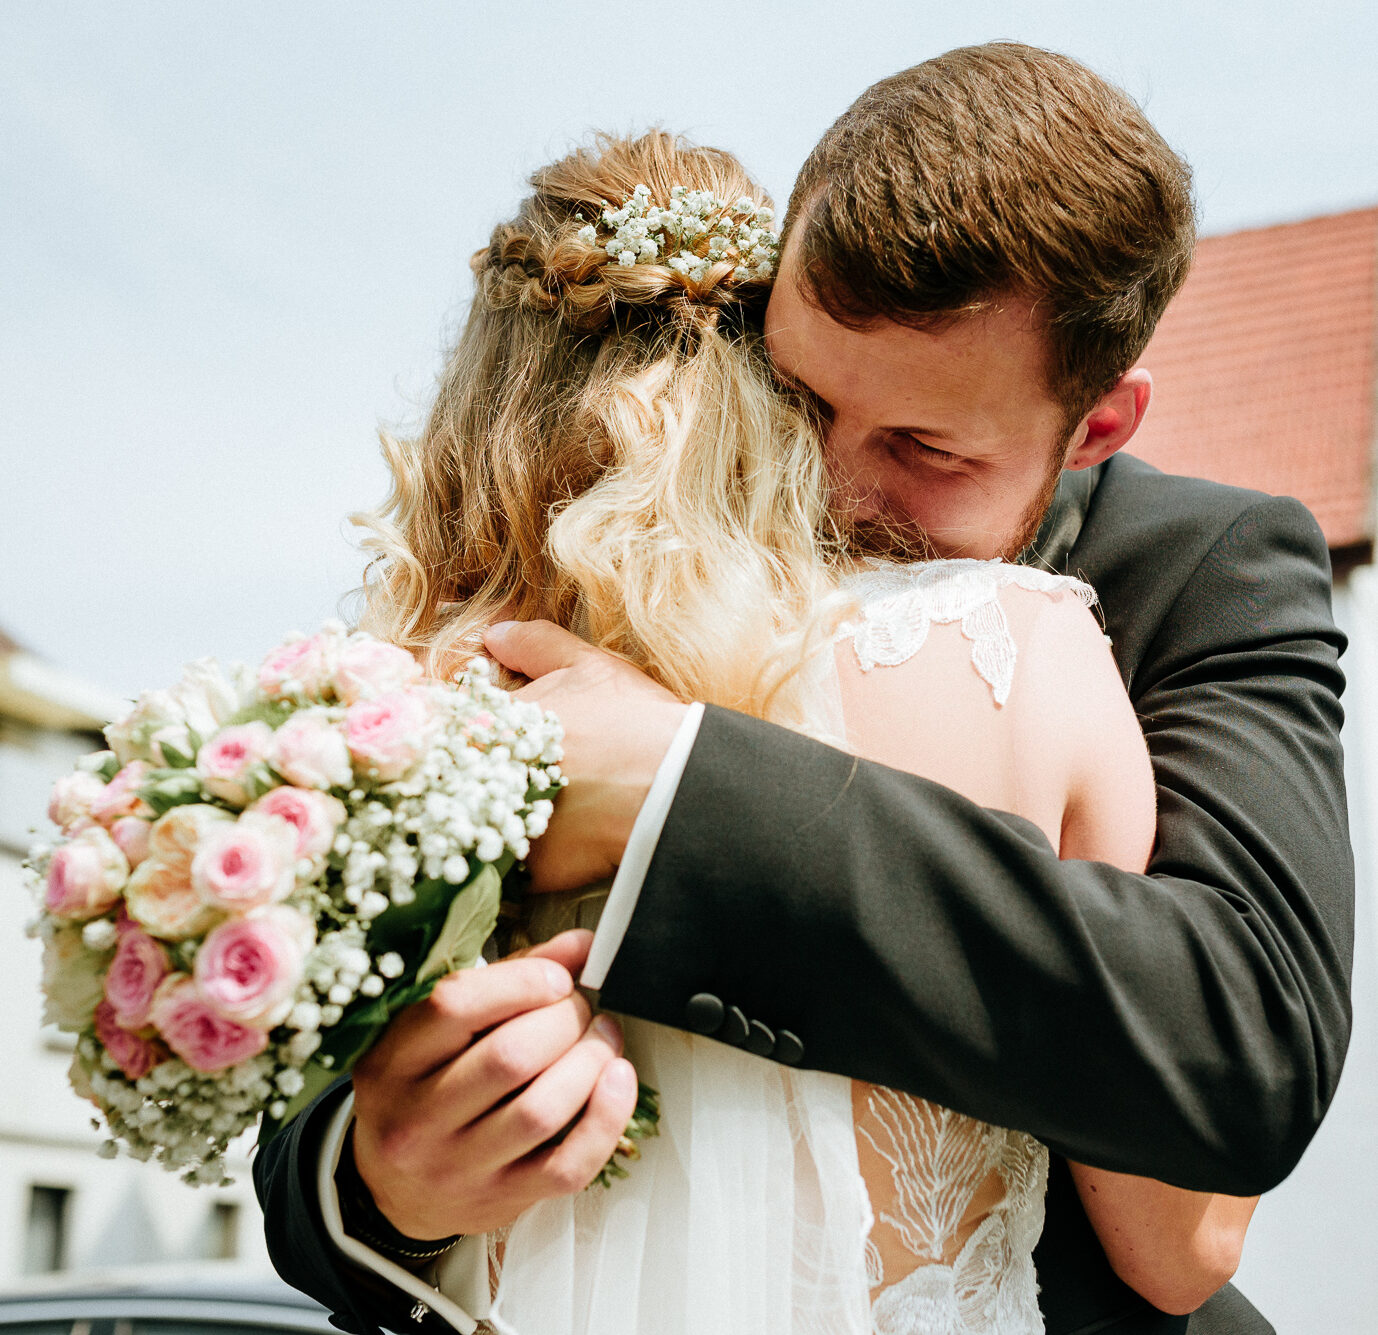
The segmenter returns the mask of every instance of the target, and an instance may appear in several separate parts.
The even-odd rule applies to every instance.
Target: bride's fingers
[[[540,1199],[569,1194],[585,1189],[609,1160],[636,1107],[638,1092],[637,1073],[629,1061],[619,1057],[607,1064],[601,1072],[582,1115],[558,1144],[538,1151],[511,1170],[510,1179],[519,1191]]]
[[[574,981],[569,969],[557,960],[534,955],[453,974],[439,981],[430,996],[395,1017],[384,1036],[356,1069],[366,1080],[377,1077],[389,1082],[422,1080],[449,1063],[471,1046],[476,1036],[519,1015],[547,1006],[572,994]]]
[[[579,1042],[535,1079],[511,1101],[465,1130],[470,1152],[482,1159],[501,1157],[512,1163],[563,1132],[588,1102],[605,1067],[620,1056],[622,1045],[621,1030],[609,1016],[599,1016],[590,1024]]]

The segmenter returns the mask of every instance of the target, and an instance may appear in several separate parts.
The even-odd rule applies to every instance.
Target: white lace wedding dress
[[[794,1070],[703,1037],[627,1019],[626,1050],[642,1077],[661,1093],[661,1131],[623,1181],[535,1207],[489,1242],[494,1301],[486,1321],[504,1335],[1024,1335],[1043,1330],[1031,1253],[1042,1229],[1047,1153],[1031,1136],[982,1123],[908,1095],[823,1073]],[[1091,591],[1078,581],[1004,563],[963,560],[904,566],[873,564],[848,581],[858,609],[841,630],[864,670],[902,663],[922,648],[931,623],[959,623],[970,644],[972,662],[1000,704],[1008,697],[1018,654],[999,597],[1010,586],[1093,602]]]

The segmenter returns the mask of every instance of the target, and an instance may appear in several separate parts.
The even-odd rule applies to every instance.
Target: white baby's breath
[[[648,186],[638,184],[629,200],[615,209],[604,200],[598,226],[587,222],[576,233],[578,241],[591,247],[598,247],[620,266],[661,263],[695,283],[703,282],[712,266],[722,263],[732,264],[731,277],[738,282],[770,279],[778,262],[779,236],[771,228],[774,212],[746,195],[729,204],[707,191],[691,191],[682,185],[673,187],[668,205],[652,204]]]

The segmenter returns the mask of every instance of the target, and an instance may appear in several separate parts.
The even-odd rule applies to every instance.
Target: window
[[[67,1261],[68,1221],[71,1191],[61,1187],[34,1185],[30,1187],[30,1196],[23,1262],[23,1274],[38,1274],[64,1269]]]
[[[238,1254],[239,1207],[237,1203],[226,1201],[216,1201],[212,1205],[208,1220],[205,1254],[207,1259],[226,1260],[236,1259]]]

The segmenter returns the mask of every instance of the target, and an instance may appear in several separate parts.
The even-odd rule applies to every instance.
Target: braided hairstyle
[[[694,187],[725,199],[749,198],[762,205],[770,201],[733,156],[717,149],[693,146],[662,131],[653,131],[632,141],[599,135],[592,149],[582,148],[532,175],[534,193],[514,221],[496,227],[489,245],[471,258],[480,297],[494,309],[516,308],[553,316],[584,333],[602,332],[614,317],[661,312],[691,330],[714,326],[722,312],[761,314],[769,294],[770,280],[756,276],[734,277],[736,266],[730,259],[712,263],[698,280],[664,263],[616,264],[603,246],[579,240],[578,232],[609,203],[628,199],[639,184],[647,187],[652,198],[668,202],[674,187],[692,179]]]
[[[800,726],[810,715],[808,675],[797,670],[823,640],[813,611],[832,586],[820,441],[809,411],[776,384],[763,348],[761,322],[770,282],[758,269],[705,258],[688,272],[660,262],[619,263],[589,239],[588,221],[645,185],[651,199],[667,205],[676,186],[726,199],[768,200],[732,155],[655,131],[630,140],[604,136],[532,176],[533,194],[474,258],[475,296],[423,428],[415,440],[382,437],[393,489],[383,508],[355,519],[370,530],[361,625],[412,650],[432,674],[442,675],[478,650],[483,629],[498,618],[551,619],[645,669],[682,698],[702,699]]]

